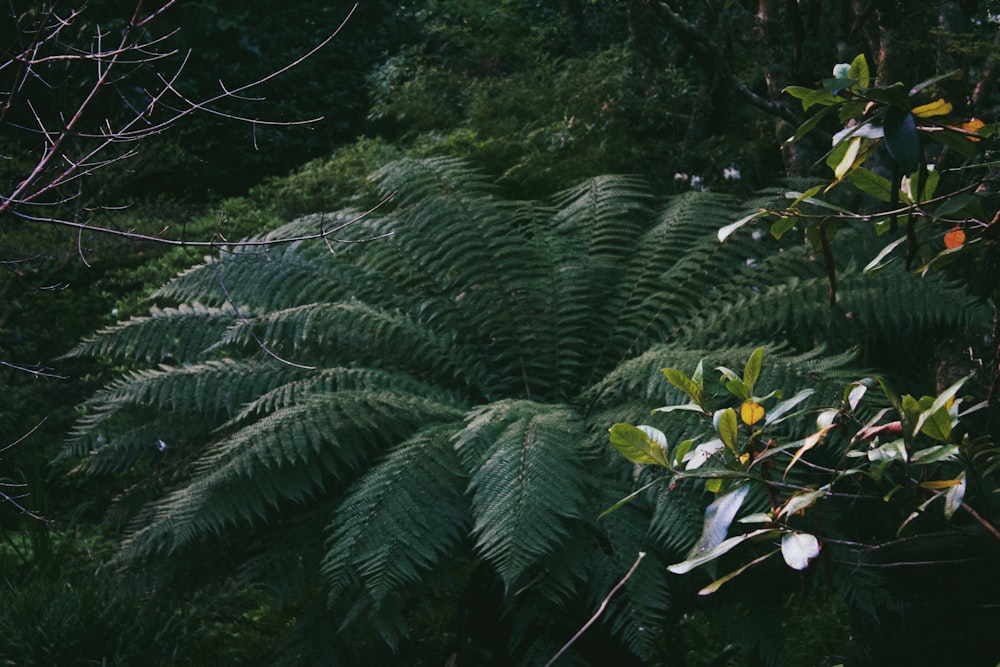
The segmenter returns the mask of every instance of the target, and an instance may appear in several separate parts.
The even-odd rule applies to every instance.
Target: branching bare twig
[[[66,219],[52,213],[53,207],[78,195],[66,197],[52,196],[69,183],[135,156],[137,143],[166,131],[188,116],[199,113],[257,126],[292,126],[313,123],[322,119],[274,120],[221,109],[218,104],[229,100],[246,104],[261,100],[252,91],[298,67],[337,37],[359,7],[355,3],[340,24],[324,39],[288,63],[253,80],[233,87],[219,81],[220,92],[203,99],[192,98],[179,87],[192,53],[186,50],[171,73],[153,72],[157,90],[142,89],[148,99],[141,108],[125,99],[123,106],[132,113],[121,120],[83,121],[93,114],[98,99],[112,93],[122,97],[115,88],[141,71],[182,53],[166,45],[176,31],[159,36],[150,35],[147,28],[175,4],[177,0],[166,0],[147,13],[143,0],[137,0],[132,13],[113,44],[106,44],[112,32],[97,25],[93,30],[93,48],[78,48],[62,36],[83,20],[87,7],[74,8],[61,17],[54,2],[28,24],[17,27],[23,36],[29,37],[26,45],[0,63],[0,71],[11,70],[13,85],[0,101],[0,122],[37,134],[41,139],[40,154],[23,179],[6,192],[0,192],[0,221],[6,213],[21,219],[77,229],[79,235],[87,232],[172,245],[218,245],[215,241],[175,239],[133,233]],[[38,81],[48,88],[49,68],[75,62],[94,68],[94,79],[67,112],[46,116],[25,88],[28,81]],[[34,127],[12,124],[7,114],[16,107],[23,110],[22,117]],[[129,143],[134,147],[120,152],[115,146]],[[313,238],[326,239],[322,233]]]

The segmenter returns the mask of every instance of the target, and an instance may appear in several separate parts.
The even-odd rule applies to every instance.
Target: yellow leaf
[[[917,485],[923,488],[930,489],[940,489],[953,487],[958,485],[961,481],[960,479],[953,479],[951,480],[936,480],[921,482]]]
[[[740,415],[743,422],[748,425],[753,425],[765,416],[765,408],[756,402],[750,401],[744,401],[741,406],[740,411]]]
[[[915,107],[910,111],[914,116],[923,117],[929,117],[945,115],[951,112],[953,108],[952,104],[941,98],[932,102]]]

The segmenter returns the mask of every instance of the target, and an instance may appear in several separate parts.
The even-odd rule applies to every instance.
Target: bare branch
[[[121,151],[113,147],[118,144],[134,144],[170,129],[183,119],[197,113],[249,124],[254,130],[254,144],[256,148],[256,127],[299,126],[317,122],[322,118],[275,120],[219,108],[221,102],[255,103],[264,98],[251,92],[296,68],[325,47],[340,34],[359,6],[356,2],[336,28],[320,42],[286,64],[251,81],[233,87],[219,80],[220,93],[199,100],[181,91],[180,84],[192,52],[186,50],[171,73],[153,72],[158,83],[153,90],[141,88],[149,102],[143,105],[134,104],[116,88],[139,70],[182,53],[166,44],[178,31],[151,37],[146,31],[148,26],[178,2],[167,0],[146,14],[143,0],[137,0],[130,19],[116,35],[114,44],[106,44],[112,32],[97,26],[93,32],[93,49],[83,49],[64,43],[62,36],[83,18],[87,6],[73,9],[63,17],[56,14],[54,4],[21,33],[29,38],[17,54],[0,63],[0,70],[17,67],[11,88],[0,108],[0,124],[15,104],[22,105],[35,127],[12,126],[40,134],[41,152],[25,177],[8,193],[0,193],[0,219],[7,213],[24,220],[77,229],[78,252],[84,262],[82,240],[84,231],[175,246],[218,247],[218,240],[181,239],[117,230],[48,213],[53,207],[79,196],[53,197],[53,193],[73,181],[137,155],[137,148]],[[48,89],[60,82],[46,80],[48,68],[69,61],[93,66],[94,79],[67,114],[47,117],[32,98],[19,99],[28,94],[24,84],[34,79]],[[98,99],[113,90],[132,113],[117,122],[108,117],[96,123],[85,119],[92,115]],[[269,239],[266,244],[328,238],[343,228],[290,239]],[[266,245],[262,242],[246,242],[246,245]]]

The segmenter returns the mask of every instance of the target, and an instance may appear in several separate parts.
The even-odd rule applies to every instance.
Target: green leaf
[[[743,376],[743,382],[747,389],[752,394],[754,386],[758,380],[762,367],[762,362],[764,351],[764,347],[762,346],[755,349],[751,354],[745,366]],[[750,397],[746,397],[745,400]]]
[[[866,168],[859,166],[848,174],[848,181],[857,188],[863,192],[872,196],[884,202],[890,202],[892,199],[892,189],[890,181],[886,178],[879,175]]]
[[[627,459],[635,463],[646,464],[657,464],[670,469],[668,446],[665,435],[655,428],[648,426],[635,426],[623,423],[617,423],[609,429],[611,443],[619,453]]]
[[[887,110],[884,125],[886,147],[892,159],[901,171],[906,174],[914,172],[919,168],[921,151],[920,140],[915,121],[911,113],[904,108],[893,105]]]
[[[662,371],[666,378],[673,386],[682,391],[690,397],[693,402],[704,409],[703,391],[704,393],[703,381],[699,381],[688,376],[680,370],[669,368],[663,368]],[[701,363],[699,363],[698,369],[695,373],[696,377],[701,377]]]
[[[829,210],[854,216],[853,212],[845,208],[816,198],[811,195],[816,193],[812,189],[805,193],[793,192],[795,191],[787,192],[784,195],[786,199],[794,199],[797,206],[800,203],[806,203]],[[819,190],[816,191],[822,190],[824,186],[819,186]]]
[[[936,397],[930,407],[921,412],[914,427],[913,432],[918,433],[922,432],[923,427],[926,421],[937,412],[945,407],[955,396],[967,378],[962,378]]]
[[[724,444],[733,452],[737,452],[738,436],[738,421],[736,411],[732,408],[727,408],[716,412],[713,419],[715,428]]]
[[[910,460],[911,465],[924,465],[946,460],[954,460],[958,455],[960,451],[959,446],[948,444],[946,445],[936,445],[920,449],[913,453]]]
[[[704,413],[702,407],[694,403],[685,403],[687,404],[682,404],[667,406],[663,406],[652,411],[654,413],[669,413],[677,411],[690,411]]]
[[[733,395],[741,400],[745,401],[750,399],[752,395],[750,388],[739,378],[732,378],[724,382],[725,388]]]
[[[601,519],[610,514],[616,511],[633,500],[641,494],[656,484],[664,481],[665,477],[660,477],[648,483],[639,489],[631,493],[620,500],[610,507],[599,514],[597,518]]]
[[[899,246],[906,241],[906,236],[901,236],[884,247],[863,269],[863,273],[870,274],[886,267],[892,260],[886,262],[882,261]]]
[[[877,448],[871,449],[867,451],[867,456],[870,462],[886,462],[899,460],[905,462],[909,459],[905,443],[902,439],[898,439],[885,444]]]
[[[979,144],[965,135],[945,129],[938,131],[928,132],[930,139],[950,148],[954,150],[958,153],[966,157],[973,157],[978,151]]]
[[[773,223],[770,229],[770,234],[779,241],[784,234],[795,226],[798,220],[798,217],[793,215],[782,215],[778,220]]]
[[[835,105],[844,101],[844,98],[838,96],[825,88],[822,88],[813,90],[802,99],[803,110],[808,111],[812,106],[819,105],[831,108]]]
[[[848,71],[848,77],[858,81],[858,85],[862,88],[868,88],[870,84],[870,72],[868,64],[864,54],[859,54],[852,62]]]
[[[929,416],[923,424],[920,432],[929,437],[940,442],[948,442],[952,431],[952,418],[946,409],[940,409]]]
[[[686,456],[691,450],[694,444],[694,439],[688,439],[683,441],[675,448],[674,455],[674,462],[676,466],[680,466],[683,463]]]
[[[785,143],[796,143],[815,128],[823,118],[831,112],[835,107],[831,106],[827,106],[809,118],[799,126],[793,136],[787,139]],[[805,101],[803,101],[803,107],[807,109]]]
[[[814,89],[801,86],[788,86],[781,91],[797,99],[801,100],[805,99],[808,95],[814,91]]]
[[[781,551],[786,564],[794,570],[805,570],[811,561],[820,554],[820,545],[818,539],[812,534],[795,532],[784,535],[781,542]]]

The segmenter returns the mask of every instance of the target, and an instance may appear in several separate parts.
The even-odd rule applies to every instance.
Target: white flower
[[[678,172],[674,174],[674,180],[676,181],[685,182],[688,180],[688,176],[686,173]]]
[[[835,65],[833,69],[833,77],[837,79],[845,79],[849,78],[850,63],[840,63]]]
[[[740,180],[741,174],[738,168],[734,165],[730,165],[730,166],[724,169],[723,172],[724,179],[729,180]]]

